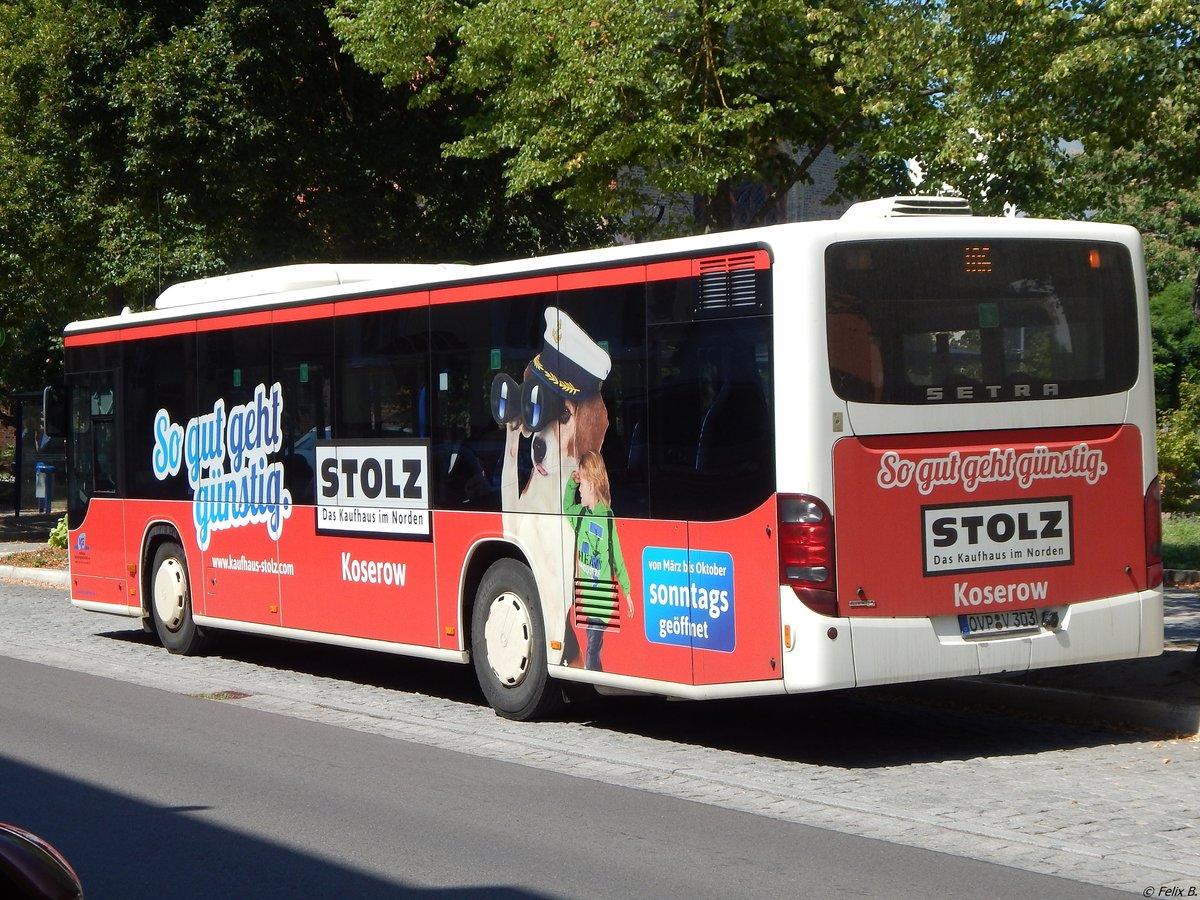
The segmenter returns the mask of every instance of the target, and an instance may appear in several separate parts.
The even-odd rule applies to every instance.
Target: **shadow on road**
[[[87,900],[148,900],[252,896],[266,900],[301,897],[432,898],[443,900],[474,897],[531,898],[544,896],[524,890],[506,887],[432,889],[378,879],[335,863],[201,821],[206,806],[158,807],[0,756],[0,820],[18,824],[46,839],[66,856],[81,879]],[[336,856],[337,847],[329,847],[330,857]]]

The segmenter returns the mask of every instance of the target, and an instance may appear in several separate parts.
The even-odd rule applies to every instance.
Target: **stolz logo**
[[[431,521],[428,473],[429,446],[427,441],[390,441],[319,441],[316,448],[318,486],[317,497],[317,530],[319,534],[368,534],[404,538],[430,538]]]
[[[283,401],[281,384],[277,382],[268,389],[264,383],[255,387],[252,400],[227,411],[224,398],[218,399],[209,413],[190,419],[185,427],[173,422],[166,408],[158,410],[153,425],[152,470],[160,482],[178,474],[186,463],[187,479],[193,493],[193,518],[200,550],[208,549],[212,532],[255,524],[265,524],[272,539],[277,540],[292,509],[291,493],[284,485],[283,463],[268,461],[269,455],[281,449]]]
[[[1066,497],[1041,500],[954,506],[928,506],[922,508],[924,555],[924,575],[930,575],[1070,564],[1073,559],[1071,498]]]

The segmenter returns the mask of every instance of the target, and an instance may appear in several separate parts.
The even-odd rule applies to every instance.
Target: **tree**
[[[319,0],[285,4],[221,0],[14,0],[0,5],[0,168],[6,176],[0,199],[0,330],[6,337],[0,360],[0,390],[37,385],[58,365],[52,342],[68,320],[150,305],[160,289],[177,280],[234,270],[306,260],[475,260],[596,244],[609,233],[594,217],[571,216],[545,191],[506,197],[498,160],[443,159],[439,146],[462,136],[458,110],[436,105],[411,110],[342,53]]]
[[[1184,379],[1179,387],[1179,405],[1167,411],[1160,419],[1157,442],[1163,510],[1167,512],[1194,513],[1200,508],[1200,467],[1200,385]]]
[[[5,172],[4,192],[0,192],[0,282],[4,306],[0,307],[0,332],[4,332],[4,353],[0,355],[0,388],[36,386],[52,368],[54,321],[64,322],[66,303],[86,267],[81,255],[71,251],[86,245],[86,228],[80,225],[87,213],[68,200],[69,186],[86,183],[85,163],[70,145],[70,137],[57,131],[53,124],[65,101],[67,21],[47,4],[35,2],[20,10],[12,4],[0,5],[0,170]]]
[[[1125,62],[1113,69],[1130,80],[1128,114],[1108,141],[1089,140],[1075,162],[1069,186],[1074,192],[1074,209],[1087,209],[1095,216],[1136,225],[1145,235],[1148,273],[1152,292],[1182,279],[1200,284],[1200,128],[1200,99],[1194,87],[1200,75],[1200,9],[1191,3],[1169,0],[1150,4],[1117,4],[1113,57]]]
[[[909,190],[907,162],[916,160],[930,185],[953,187],[986,212],[1014,205],[1034,214],[1122,217],[1145,230],[1154,287],[1194,272],[1200,184],[1197,11],[1190,0],[1024,0],[1006,5],[983,0],[668,0],[664,3],[531,4],[525,0],[309,0],[286,5],[226,0],[12,0],[0,5],[0,235],[0,332],[7,336],[0,366],[29,378],[45,365],[47,342],[68,318],[147,305],[161,286],[180,278],[302,259],[486,259],[604,242],[619,219],[625,232],[648,233],[654,222],[647,191],[693,206],[707,230],[767,221],[825,148],[847,155],[839,186],[843,194],[867,196]],[[761,186],[757,209],[736,208],[732,198],[747,182]]]
[[[948,184],[970,198],[977,209],[998,212],[1009,206],[1033,215],[1088,217],[1134,224],[1146,237],[1148,270],[1152,293],[1180,279],[1194,280],[1200,265],[1200,99],[1194,87],[1200,78],[1200,9],[1190,0],[1027,0],[1009,5],[980,0],[956,0],[933,7],[944,11],[932,28],[940,51],[937,67],[930,71],[929,103],[887,111],[895,127],[871,146],[917,159],[929,185]]]
[[[1096,177],[1108,186],[1106,197],[1096,202],[1094,215],[1105,220],[1122,222],[1136,226],[1144,237],[1147,274],[1151,292],[1160,291],[1173,284],[1184,282],[1194,290],[1200,283],[1200,177],[1189,182],[1154,168],[1148,155],[1135,149],[1112,154]],[[1193,302],[1193,314],[1200,317],[1200,311]]]
[[[670,196],[700,197],[704,228],[730,227],[729,189],[749,179],[768,187],[758,219],[793,185],[804,180],[814,155],[827,147],[850,157],[839,183],[843,194],[868,196],[910,188],[905,163],[914,159],[935,191],[944,184],[968,197],[980,211],[999,212],[1009,205],[1038,214],[1080,214],[1097,209],[1095,191],[1081,190],[1076,177],[1113,152],[1146,145],[1149,123],[1158,159],[1182,154],[1195,161],[1197,12],[1190,0],[1030,0],[1000,4],[985,0],[896,3],[889,0],[669,0],[665,3],[530,4],[524,0],[337,0],[331,19],[355,60],[423,103],[454,96],[479,100],[462,139],[446,145],[447,156],[503,158],[510,194],[548,185],[574,207],[627,216],[644,204],[647,189]]]
[[[1186,381],[1200,386],[1200,332],[1191,308],[1191,287],[1187,282],[1177,281],[1150,298],[1156,400],[1160,415],[1179,406],[1181,386]]]
[[[502,158],[510,195],[548,186],[573,208],[628,218],[628,230],[644,233],[651,223],[641,214],[651,193],[689,204],[697,196],[704,229],[727,228],[734,224],[731,193],[741,182],[752,181],[766,187],[762,203],[746,224],[761,222],[790,187],[806,179],[809,169],[821,150],[852,151],[879,118],[872,110],[882,97],[909,96],[924,76],[924,65],[895,63],[910,56],[900,48],[921,48],[921,60],[931,56],[921,6],[876,0],[809,4],[792,0],[673,0],[652,4],[587,0],[571,4],[530,3],[526,0],[416,0],[338,0],[332,16],[334,29],[358,62],[396,88],[407,87],[417,105],[457,98],[478,98],[478,110],[467,119],[464,138],[447,144],[448,157]],[[903,178],[903,166],[892,166],[880,177]]]

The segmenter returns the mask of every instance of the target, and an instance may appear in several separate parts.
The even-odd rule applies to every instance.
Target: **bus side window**
[[[655,326],[651,328],[651,374],[646,452],[652,516],[710,521],[743,515],[764,501],[774,482],[769,317],[749,317]]]
[[[324,321],[281,323],[274,325],[272,376],[282,387],[284,398],[282,439],[280,448],[286,485],[294,503],[307,505],[315,502],[316,442],[330,438],[332,414],[333,331]]]
[[[697,473],[726,475],[741,474],[761,468],[763,455],[767,450],[770,437],[769,412],[762,385],[754,365],[754,347],[726,344],[720,348],[717,366],[714,373],[715,391],[701,422],[695,466]]]
[[[126,476],[121,488],[126,496],[147,499],[188,500],[191,494],[186,474],[159,480],[150,465],[154,447],[153,420],[156,410],[165,409],[171,422],[184,426],[196,415],[196,337],[193,333],[151,339],[125,351],[118,397],[123,406],[122,447]]]
[[[227,411],[250,401],[254,396],[256,387],[260,384],[269,389],[271,383],[271,355],[272,337],[270,325],[200,332],[197,336],[198,401],[201,414],[211,413],[217,401],[223,401]]]
[[[335,438],[428,438],[428,313],[423,307],[362,314],[339,321],[337,331],[339,384]]]
[[[113,494],[117,489],[116,458],[116,430],[114,417],[108,416],[94,419],[91,424],[92,446],[91,454],[94,489],[96,493]]]
[[[431,381],[430,426],[431,450],[431,486],[435,507],[442,509],[499,510],[501,503],[501,485],[506,429],[494,420],[490,403],[493,380],[502,372],[519,381],[532,356],[532,348],[539,347],[544,327],[542,312],[551,298],[543,293],[482,301],[432,306],[430,311]]]

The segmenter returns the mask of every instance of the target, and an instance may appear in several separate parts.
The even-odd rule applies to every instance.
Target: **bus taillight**
[[[1161,485],[1159,479],[1155,478],[1151,483],[1145,494],[1144,505],[1147,581],[1147,587],[1152,588],[1161,586],[1163,582]]]
[[[834,535],[832,518],[826,506],[818,499],[805,495],[779,495],[779,570],[780,584],[790,586],[801,601],[813,611],[826,615],[837,615],[834,564]]]

